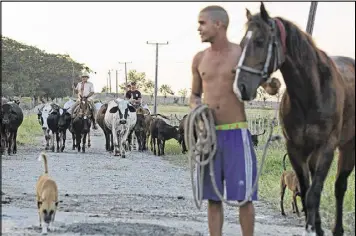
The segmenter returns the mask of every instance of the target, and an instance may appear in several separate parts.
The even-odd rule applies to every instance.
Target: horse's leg
[[[308,155],[306,155],[293,146],[290,142],[287,142],[287,150],[290,162],[297,176],[300,185],[300,189],[301,193],[300,193],[303,209],[307,209],[305,208],[305,197],[310,185],[309,175],[309,171],[307,166],[306,161]],[[306,210],[305,211],[305,216],[306,218],[307,214]]]
[[[81,142],[82,134],[80,133],[76,133],[75,135],[76,139],[76,143],[77,151],[80,152],[81,148]]]
[[[91,147],[91,143],[90,134],[90,129],[87,135],[88,135],[88,148]]]
[[[85,149],[87,134],[89,133],[85,133],[81,136],[83,136],[82,139],[82,152],[85,153]]]
[[[73,141],[72,150],[75,150],[76,144],[76,138],[74,133],[72,133],[72,139]]]
[[[326,178],[332,162],[334,154],[334,150],[327,147],[325,148],[321,148],[312,153],[311,160],[316,160],[315,173],[314,172],[312,183],[306,195],[306,202],[305,207],[307,215],[306,230],[307,235],[315,235],[315,232],[319,236],[323,236],[324,233],[321,227],[321,220],[317,218],[319,210],[321,193],[323,188],[324,182]]]
[[[335,184],[336,210],[336,215],[335,224],[332,231],[334,236],[342,236],[344,232],[343,225],[342,226],[343,220],[343,206],[344,196],[347,189],[347,184],[348,178],[355,166],[355,137],[345,145],[339,148],[339,152],[338,169],[337,176]]]

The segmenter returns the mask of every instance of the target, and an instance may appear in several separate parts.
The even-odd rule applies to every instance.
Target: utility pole
[[[169,42],[168,41],[163,43],[157,42],[151,42],[147,41],[146,44],[156,45],[156,57],[155,74],[155,80],[154,97],[154,114],[157,114],[157,101],[158,83],[158,46],[161,45],[168,45]]]
[[[118,70],[116,70],[116,97],[118,97]]]
[[[109,91],[109,78],[107,75],[106,80],[106,92],[108,95]]]
[[[315,19],[316,11],[318,2],[312,1],[314,2],[311,2],[309,14],[308,19],[306,30],[307,33],[311,35],[312,35]]]
[[[109,79],[109,93],[111,93],[111,70],[108,71]]]
[[[119,64],[124,64],[125,66],[125,85],[127,88],[128,83],[127,85],[127,64],[133,63],[131,61],[129,62],[119,62]]]

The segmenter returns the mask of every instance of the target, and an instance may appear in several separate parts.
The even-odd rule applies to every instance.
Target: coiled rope
[[[230,202],[224,199],[217,186],[214,171],[214,162],[213,160],[215,156],[217,148],[216,134],[214,118],[211,109],[205,104],[197,105],[188,115],[184,127],[184,136],[188,149],[188,154],[193,195],[195,203],[198,209],[201,209],[203,194],[203,183],[205,166],[209,164],[209,171],[213,188],[220,200],[230,206],[240,207],[249,202],[253,194],[257,189],[257,184],[263,168],[269,144],[276,139],[272,136],[273,132],[273,128],[276,126],[276,122],[278,111],[278,100],[274,117],[270,125],[269,134],[268,139],[264,147],[260,168],[257,171],[257,175],[252,189],[248,194],[248,198],[241,202],[235,203]],[[197,188],[194,182],[194,164],[200,171],[198,176],[197,174],[198,197],[196,191]]]

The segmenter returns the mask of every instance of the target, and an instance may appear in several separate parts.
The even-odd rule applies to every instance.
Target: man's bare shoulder
[[[207,49],[197,52],[193,58],[193,65],[198,66],[201,61]]]

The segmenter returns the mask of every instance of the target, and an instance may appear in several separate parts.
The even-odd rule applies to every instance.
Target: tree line
[[[72,95],[72,84],[78,82],[81,71],[85,68],[90,71],[90,69],[83,64],[75,61],[68,55],[56,54],[48,53],[36,47],[27,45],[6,37],[2,37],[2,96],[19,96],[32,97],[35,101],[44,98],[52,98],[70,96]]]

